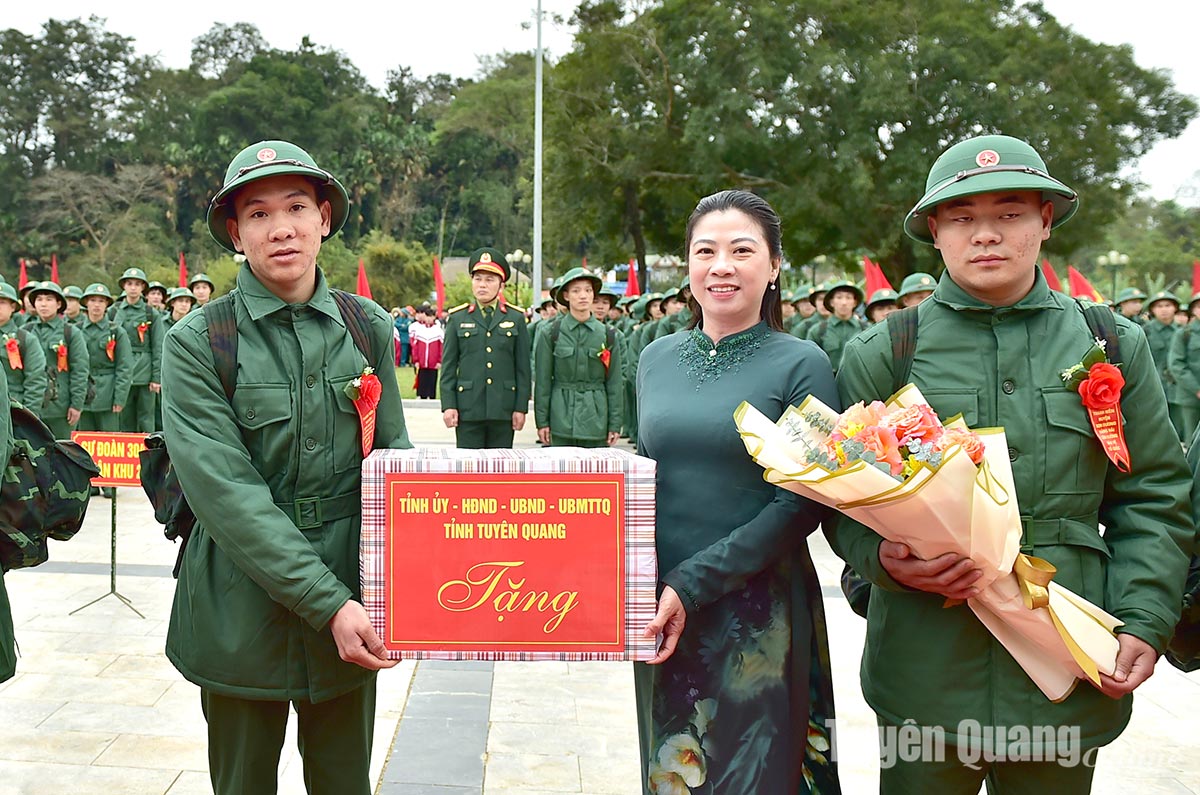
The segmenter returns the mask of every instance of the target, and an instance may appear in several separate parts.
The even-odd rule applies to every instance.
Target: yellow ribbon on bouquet
[[[1055,627],[1075,661],[1094,684],[1100,685],[1099,671],[1097,665],[1080,647],[1063,624],[1050,604],[1050,584],[1057,570],[1054,565],[1043,559],[1024,554],[1018,554],[1013,566],[1013,572],[1018,581],[1025,606],[1031,610],[1046,608]]]

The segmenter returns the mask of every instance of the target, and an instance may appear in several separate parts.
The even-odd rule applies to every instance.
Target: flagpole
[[[535,306],[541,301],[542,269],[542,153],[543,124],[542,111],[543,97],[542,2],[537,0],[537,36],[535,70],[535,148],[533,262],[533,288],[531,304]]]

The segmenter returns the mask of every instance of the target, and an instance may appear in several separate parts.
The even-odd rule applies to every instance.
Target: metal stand
[[[127,607],[141,618],[146,617],[135,608],[130,600],[116,590],[116,568],[117,564],[116,549],[117,527],[116,516],[117,510],[116,506],[117,496],[116,488],[112,486],[111,504],[111,551],[110,574],[110,591],[82,606],[70,612],[70,616],[99,602],[109,596],[114,596]]]

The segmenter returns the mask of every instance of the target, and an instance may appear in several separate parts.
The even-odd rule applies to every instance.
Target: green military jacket
[[[132,352],[133,374],[133,385],[138,386],[161,382],[161,372],[163,341],[166,329],[163,325],[160,313],[145,302],[143,297],[136,304],[130,304],[122,297],[108,310],[108,317],[121,325],[127,333]],[[143,332],[139,333],[138,327],[143,324],[148,324]]]
[[[550,427],[552,435],[582,440],[602,440],[611,432],[619,432],[623,421],[622,346],[616,342],[616,333],[612,331],[613,345],[608,344],[609,332],[603,324],[591,317],[582,323],[566,313],[540,331],[535,342],[536,382],[534,393],[535,421],[537,428]],[[600,356],[601,350],[607,348],[611,351],[607,369]],[[556,340],[553,323],[559,327]]]
[[[0,341],[7,345],[9,339],[17,339],[21,362],[21,369],[11,368],[6,350],[0,349],[0,361],[4,370],[9,398],[24,405],[36,414],[40,413],[48,382],[45,354],[37,337],[31,329],[23,331],[15,319],[0,328]]]
[[[183,557],[168,629],[166,655],[189,681],[222,694],[251,699],[324,701],[366,684],[374,673],[340,659],[327,623],[349,599],[360,599],[361,441],[359,416],[345,389],[369,365],[354,344],[319,269],[315,294],[307,303],[288,305],[268,291],[243,263],[233,298],[239,339],[236,393],[227,400],[212,358],[205,312],[192,312],[167,336],[163,363],[164,425],[176,472],[198,520]],[[388,314],[368,299],[358,299],[371,319],[372,363],[383,388],[376,419],[374,448],[410,448],[394,369],[392,320]]]
[[[456,409],[462,422],[485,421],[511,421],[513,412],[527,413],[532,390],[530,333],[522,312],[510,306],[502,310],[497,304],[489,312],[473,302],[450,311],[444,331],[445,336],[440,374],[441,404],[443,410]]]
[[[1164,324],[1157,320],[1152,319],[1142,326],[1146,337],[1153,361],[1169,403],[1178,402],[1175,393],[1173,377],[1169,374],[1169,362],[1171,346],[1175,339],[1180,334],[1180,329],[1172,322]]]
[[[126,406],[132,383],[133,363],[128,337],[123,327],[107,318],[98,323],[92,323],[86,316],[76,325],[76,332],[85,338],[89,354],[89,372],[95,386],[95,397],[83,408],[93,412],[111,411],[114,406]],[[107,347],[110,340],[115,342],[112,360],[108,355]]]
[[[1177,620],[1193,531],[1188,507],[1190,480],[1143,331],[1122,318],[1116,318],[1125,385],[1121,401],[1132,471],[1124,474],[1109,464],[1077,393],[1064,387],[1060,372],[1078,363],[1094,342],[1079,303],[1048,288],[1039,271],[1032,291],[1013,306],[996,308],[973,299],[944,273],[932,297],[920,304],[917,344],[910,377],[942,419],[961,413],[970,427],[1004,427],[1023,525],[1021,549],[1057,566],[1055,581],[1118,617],[1125,631],[1162,650]],[[942,596],[904,589],[888,576],[878,560],[879,536],[842,516],[827,533],[836,552],[873,583],[861,672],[864,697],[884,720],[897,725],[910,718],[922,725],[945,727],[948,742],[960,745],[959,722],[971,718],[983,726],[1079,726],[1084,747],[1103,745],[1118,735],[1130,717],[1132,697],[1114,701],[1084,682],[1062,703],[1050,703],[965,604],[946,609]],[[847,345],[836,381],[844,404],[888,398],[893,393],[893,350],[886,324],[877,324]]]
[[[31,318],[24,328],[36,335],[45,356],[48,383],[45,403],[33,408],[40,417],[65,417],[68,408],[84,409],[89,376],[89,356],[85,339],[75,326],[68,336],[65,330],[66,323],[61,316],[56,316],[49,321]],[[59,346],[66,344],[66,371],[59,370],[57,353]]]
[[[15,675],[16,659],[15,635],[10,603],[4,581],[3,571],[0,571],[0,682],[6,681]],[[10,412],[0,412],[0,462],[7,464],[11,456],[13,438]],[[0,379],[0,405],[7,406],[9,399],[7,379]]]
[[[1200,340],[1200,320],[1192,320],[1189,324],[1178,331],[1171,345],[1168,361],[1168,370],[1175,383],[1174,402],[1184,406],[1200,406]]]
[[[802,339],[808,339],[808,334],[812,327],[825,317],[818,312],[815,312],[807,318],[803,318],[794,325],[791,331],[792,335]]]
[[[847,343],[863,331],[866,326],[858,317],[853,315],[848,320],[841,320],[832,315],[809,325],[806,339],[816,343],[826,353],[835,372],[838,370],[844,349]]]

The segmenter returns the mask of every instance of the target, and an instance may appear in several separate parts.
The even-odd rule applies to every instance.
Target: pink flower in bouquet
[[[839,418],[831,437],[833,441],[838,441],[853,438],[864,428],[879,425],[882,421],[887,412],[885,405],[879,401],[874,401],[868,405],[861,402],[854,404],[843,412]]]
[[[911,440],[915,439],[924,444],[938,441],[944,432],[941,422],[931,408],[924,404],[917,404],[890,414],[884,420],[884,426],[892,429],[901,444],[906,444]]]
[[[863,429],[854,436],[854,440],[862,444],[867,452],[875,453],[876,462],[888,465],[893,476],[901,474],[904,468],[904,461],[901,454],[899,441],[893,431],[885,426],[875,425]]]
[[[938,446],[943,451],[953,445],[959,445],[976,465],[982,462],[984,454],[984,446],[979,436],[972,431],[955,428],[945,429]]]

